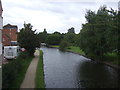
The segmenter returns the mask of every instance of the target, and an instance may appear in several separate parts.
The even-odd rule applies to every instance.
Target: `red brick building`
[[[3,25],[2,38],[3,40],[2,41],[4,46],[16,45],[17,43],[17,37],[18,27],[16,25],[12,25],[8,24],[4,26]]]

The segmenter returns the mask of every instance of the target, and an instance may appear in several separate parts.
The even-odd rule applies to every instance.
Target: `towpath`
[[[31,63],[28,68],[24,79],[22,83],[20,88],[35,88],[35,82],[36,70],[39,58],[39,50],[35,50],[37,51],[34,53],[34,57],[35,56],[31,62]]]

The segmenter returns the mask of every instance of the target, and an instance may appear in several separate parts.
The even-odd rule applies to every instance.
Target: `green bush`
[[[8,88],[12,85],[11,84],[14,80],[16,78],[17,72],[18,71],[16,67],[16,62],[11,62],[5,65],[3,65],[2,72],[2,87],[4,88]]]
[[[24,52],[20,52],[20,55],[19,53],[18,59],[25,59],[31,55],[26,51]]]
[[[47,43],[49,45],[59,45],[59,44],[61,40],[61,39],[60,35],[56,34],[50,34],[52,35],[48,35],[45,41],[45,43]]]
[[[16,78],[17,79],[21,77],[18,77],[19,74],[20,76],[22,72],[23,74],[24,72],[25,74],[26,69],[25,69],[28,65],[29,67],[29,62],[32,60],[28,60],[30,56],[27,55],[30,55],[26,52],[24,52],[20,53],[21,54],[17,57],[18,58],[14,60],[9,62],[8,64],[3,65],[2,70],[2,88],[8,88],[15,87],[19,87],[19,85],[17,86],[14,85],[19,82],[16,82]],[[23,77],[22,78],[24,78],[24,75],[22,74],[22,75]],[[21,83],[21,80],[20,81]]]
[[[66,41],[61,41],[59,49],[62,51],[65,51],[66,49],[69,45],[70,44]]]

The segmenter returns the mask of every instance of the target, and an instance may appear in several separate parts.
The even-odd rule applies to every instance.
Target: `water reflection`
[[[62,52],[57,49],[51,48],[42,47],[41,49],[43,50],[44,68],[45,80],[46,88],[88,88],[93,88],[98,87],[96,88],[111,87],[118,87],[118,72],[115,70],[107,66],[103,65],[99,63],[94,62],[82,56],[75,54],[67,52]]]
[[[113,88],[118,87],[118,72],[112,68],[109,67],[99,63],[95,63],[91,61],[84,61],[86,62],[79,63],[79,67],[77,68],[78,72],[77,70],[78,74],[77,74],[78,76],[77,77],[78,81],[77,79],[78,83],[78,86],[81,87],[95,88],[99,87],[100,88]]]

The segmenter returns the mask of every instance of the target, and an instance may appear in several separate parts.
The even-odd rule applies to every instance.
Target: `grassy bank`
[[[71,46],[67,48],[67,51],[69,51],[80,54],[85,56],[85,54],[79,47],[75,46]],[[52,45],[49,47],[55,48],[59,48],[59,45]]]
[[[85,53],[78,47],[74,46],[70,46],[67,50],[73,52],[80,54],[85,56]]]
[[[30,57],[26,59],[22,62],[21,61],[22,65],[22,68],[21,66],[22,70],[18,72],[17,79],[16,77],[14,84],[13,82],[13,87],[16,88],[20,88],[20,84],[21,85],[23,81],[27,70],[33,58],[34,57]]]
[[[7,64],[3,65],[2,72],[2,87],[5,88],[18,88],[19,89],[22,82],[23,81],[28,67],[33,58],[34,57],[27,56],[26,52],[25,54],[23,54],[18,58],[12,61]]]
[[[58,48],[59,48],[59,45],[52,45],[49,47]]]
[[[108,53],[104,55],[104,61],[109,62],[111,64],[116,65],[120,65],[119,59],[117,53],[113,52],[114,53]]]
[[[37,67],[36,73],[36,77],[35,81],[36,85],[35,83],[36,88],[45,88],[44,77],[44,73],[43,60],[43,53],[41,49],[40,51],[40,55]]]

